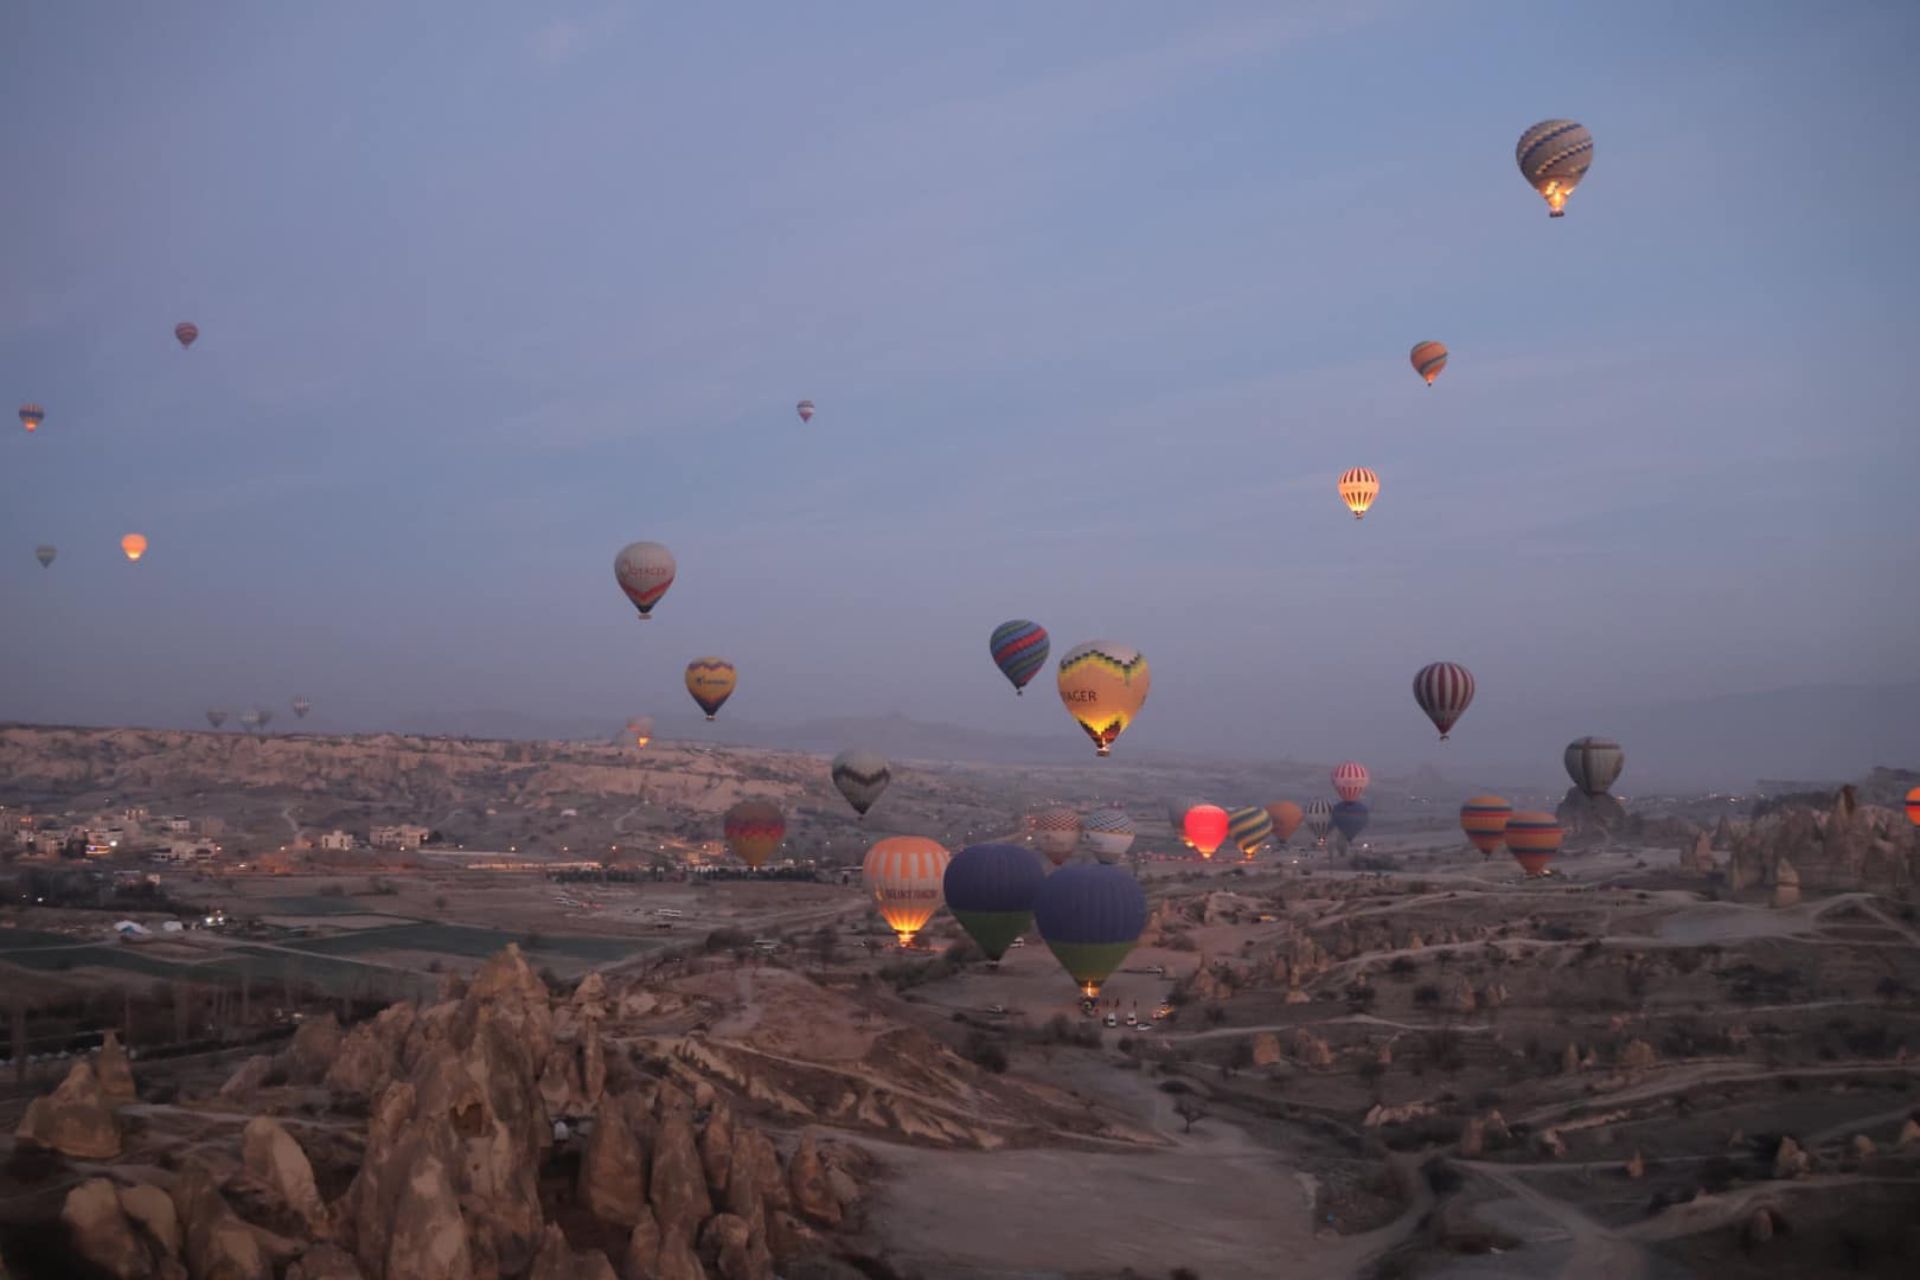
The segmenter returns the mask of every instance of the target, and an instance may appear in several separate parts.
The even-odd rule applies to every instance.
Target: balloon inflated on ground
[[[1034,920],[1044,941],[1087,999],[1096,998],[1104,981],[1121,965],[1145,928],[1147,913],[1146,897],[1138,881],[1123,868],[1096,864],[1083,864],[1061,868],[1046,879],[1035,900]]]

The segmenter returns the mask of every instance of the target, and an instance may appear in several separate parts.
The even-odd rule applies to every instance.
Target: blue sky
[[[895,711],[1016,732],[1075,732],[1052,698],[1009,700],[984,654],[993,623],[1033,616],[1064,646],[1106,636],[1148,653],[1155,692],[1125,745],[1421,761],[1430,745],[1406,689],[1414,668],[1443,657],[1472,667],[1482,691],[1456,738],[1520,715],[1834,683],[1909,681],[1920,633],[1920,450],[1911,403],[1920,11],[1908,4],[1088,4],[83,6],[27,0],[0,12],[0,71],[13,90],[0,140],[0,394],[47,405],[46,426],[7,438],[0,468],[0,719],[189,722],[200,708],[312,696],[340,729],[451,707],[680,714],[684,661],[717,651],[743,671],[732,714],[763,721]],[[1564,114],[1593,128],[1596,162],[1565,218],[1553,221],[1513,168],[1512,142],[1534,120]],[[614,550],[644,536],[674,548],[682,576],[650,624],[635,624],[610,575]],[[1385,492],[1360,525],[1337,502],[1334,477],[1352,464],[1376,468]],[[1422,389],[1405,354],[1430,336],[1454,352],[1437,388]],[[151,537],[149,559],[129,568],[114,546],[128,528]],[[186,317],[204,332],[188,354],[169,335]]]

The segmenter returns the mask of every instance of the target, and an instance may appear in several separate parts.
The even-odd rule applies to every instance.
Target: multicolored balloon
[[[870,751],[848,749],[838,754],[831,763],[830,774],[833,783],[862,819],[891,782],[890,763],[885,757]]]
[[[298,719],[304,719],[311,709],[311,701],[304,696],[295,696],[291,701],[291,708]]]
[[[945,901],[957,921],[990,960],[997,963],[1012,944],[1032,923],[1034,902],[1047,877],[1038,859],[1027,848],[1007,843],[983,843],[965,847],[950,860],[942,877]]]
[[[1036,623],[1025,620],[1012,620],[995,627],[990,637],[990,652],[993,660],[1002,673],[1015,687],[1017,695],[1023,695],[1024,687],[1045,664],[1050,652],[1050,641],[1047,631]]]
[[[1047,878],[1036,897],[1033,916],[1043,939],[1088,1000],[1098,996],[1102,983],[1122,964],[1144,929],[1148,914],[1145,894],[1137,880],[1123,868],[1097,864],[1084,864],[1061,868]]]
[[[1332,826],[1349,842],[1356,841],[1370,823],[1370,811],[1367,805],[1357,799],[1343,801],[1332,807],[1330,816]]]
[[[1516,146],[1516,161],[1523,176],[1548,204],[1551,217],[1563,217],[1567,198],[1587,174],[1593,158],[1594,142],[1591,133],[1579,123],[1563,119],[1552,119],[1535,124],[1524,132]]]
[[[127,533],[120,541],[120,546],[123,553],[130,562],[138,562],[146,552],[148,548],[148,541],[144,535],[137,533]]]
[[[636,541],[626,546],[617,554],[614,566],[617,584],[634,606],[642,620],[650,618],[651,612],[672,585],[676,575],[677,565],[671,552],[662,544],[650,541]]]
[[[26,403],[21,406],[17,414],[23,426],[28,433],[33,433],[45,418],[45,410],[41,405],[34,403]]]
[[[1070,859],[1079,841],[1082,825],[1080,815],[1073,809],[1063,806],[1049,806],[1029,814],[1026,823],[1035,847],[1056,866],[1062,865]]]
[[[1251,806],[1234,810],[1229,816],[1229,838],[1241,851],[1245,860],[1250,861],[1254,860],[1263,846],[1274,835],[1274,822],[1264,806]]]
[[[751,869],[758,870],[779,848],[784,838],[786,827],[784,814],[780,806],[767,799],[751,798],[738,802],[727,810],[723,819],[724,836],[730,851]]]
[[[1112,745],[1131,723],[1148,697],[1151,681],[1147,660],[1137,649],[1107,641],[1094,641],[1076,646],[1059,663],[1057,682],[1063,704],[1095,744],[1097,756],[1108,757]]]
[[[1380,480],[1375,472],[1365,467],[1356,467],[1348,470],[1342,474],[1338,483],[1339,495],[1357,519],[1362,519],[1381,491]]]
[[[932,839],[915,836],[897,836],[880,840],[868,850],[863,866],[863,879],[884,920],[895,932],[901,947],[911,946],[914,938],[938,910],[942,902],[944,877],[951,855],[947,849]]]
[[[194,323],[184,321],[177,324],[173,331],[177,341],[183,349],[190,348],[197,339],[200,332],[198,328]]]
[[[1474,679],[1470,672],[1458,663],[1436,662],[1423,667],[1414,677],[1413,690],[1416,702],[1438,729],[1442,742],[1448,739],[1451,728],[1472,702],[1476,687]]]
[[[1439,341],[1427,340],[1415,344],[1411,351],[1410,360],[1417,374],[1423,378],[1430,388],[1448,362],[1448,349]]]
[[[1269,803],[1265,808],[1273,823],[1275,837],[1280,845],[1285,846],[1302,822],[1304,815],[1300,806],[1290,801]]]
[[[41,544],[36,547],[35,556],[43,568],[49,567],[56,557],[58,551],[52,544]]]
[[[1471,797],[1460,808],[1460,824],[1470,843],[1488,858],[1500,848],[1513,811],[1513,806],[1502,798],[1491,794]]]
[[[1136,837],[1136,827],[1129,815],[1118,808],[1107,808],[1094,811],[1084,820],[1082,838],[1099,862],[1109,864],[1119,861],[1131,848]]]
[[[1512,855],[1529,877],[1540,877],[1562,844],[1563,830],[1555,815],[1542,811],[1520,811],[1512,814],[1505,829],[1504,840]]]
[[[1206,859],[1210,859],[1229,834],[1230,818],[1227,812],[1219,806],[1203,803],[1189,807],[1183,818],[1182,830],[1187,843]]]
[[[1331,805],[1323,799],[1314,799],[1305,808],[1305,823],[1314,836],[1317,846],[1324,846],[1326,837],[1331,827]]]
[[[734,665],[724,658],[708,656],[692,660],[685,670],[685,684],[690,694],[705,714],[707,721],[714,721],[718,711],[730,697],[737,685],[737,675]]]
[[[800,400],[796,407],[798,415],[803,423],[809,423],[815,415],[815,409],[814,402],[809,399]]]
[[[1590,736],[1578,739],[1568,745],[1564,754],[1564,766],[1574,785],[1591,798],[1607,793],[1622,771],[1624,764],[1624,753],[1618,743],[1608,739]]]
[[[1332,786],[1343,801],[1357,801],[1364,795],[1370,783],[1370,775],[1365,766],[1356,761],[1349,760],[1337,765],[1331,773]]]

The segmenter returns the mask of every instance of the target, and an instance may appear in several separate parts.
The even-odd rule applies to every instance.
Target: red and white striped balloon
[[[1476,686],[1472,674],[1460,664],[1449,662],[1435,662],[1421,669],[1414,677],[1413,690],[1417,703],[1439,730],[1441,740],[1447,740],[1452,727],[1472,702]]]
[[[1370,782],[1370,775],[1365,766],[1356,761],[1347,761],[1335,766],[1331,776],[1333,786],[1343,801],[1358,801],[1365,792]]]

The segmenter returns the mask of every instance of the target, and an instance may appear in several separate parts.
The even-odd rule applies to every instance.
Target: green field
[[[5,954],[8,963],[44,972],[63,972],[80,968],[98,968],[117,969],[162,979],[175,978],[193,978],[200,967],[147,956],[137,949],[117,944],[107,944],[98,946],[69,946],[63,949],[25,949]]]
[[[260,900],[258,905],[270,909],[268,914],[304,916],[360,915],[390,914],[363,898],[315,894],[267,898]]]
[[[285,944],[289,948],[320,955],[351,956],[386,950],[429,952],[485,960],[515,941],[531,954],[563,957],[592,964],[617,962],[654,945],[641,940],[574,935],[542,935],[529,947],[526,934],[466,926],[424,922],[361,930],[330,938],[292,940]]]
[[[28,929],[0,929],[0,953],[47,947],[76,945],[76,939],[65,935]]]

